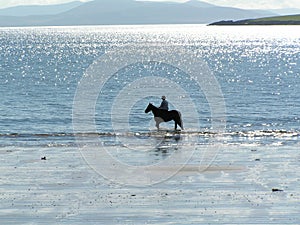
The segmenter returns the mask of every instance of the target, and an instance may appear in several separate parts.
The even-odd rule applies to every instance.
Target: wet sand
[[[184,167],[174,176],[159,184],[140,187],[134,187],[115,184],[103,178],[89,167],[84,160],[76,147],[23,147],[16,148],[4,147],[0,149],[1,163],[0,197],[1,201],[0,212],[0,220],[1,224],[136,224],[300,224],[299,209],[300,198],[299,193],[299,146],[249,146],[227,146],[221,151],[209,167],[189,164]],[[164,170],[171,170],[175,168],[158,168],[158,174]]]

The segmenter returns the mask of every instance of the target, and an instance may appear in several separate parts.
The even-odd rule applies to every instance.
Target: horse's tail
[[[178,122],[179,126],[183,129],[181,130],[184,130],[182,118],[181,113],[178,111],[177,110],[179,117],[179,124]]]

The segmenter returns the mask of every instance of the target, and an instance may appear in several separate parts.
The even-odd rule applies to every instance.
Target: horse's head
[[[151,111],[153,106],[152,103],[149,103],[146,109],[145,108],[145,113],[147,113]]]

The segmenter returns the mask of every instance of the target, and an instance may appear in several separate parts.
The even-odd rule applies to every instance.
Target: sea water
[[[150,25],[144,26],[36,27],[32,28],[0,28],[0,133],[1,175],[0,183],[2,204],[0,214],[4,222],[21,222],[24,217],[27,222],[49,220],[53,222],[70,223],[111,221],[116,224],[148,224],[172,222],[182,224],[229,223],[286,223],[299,224],[299,177],[296,172],[299,167],[300,113],[300,29],[295,26],[266,26],[214,27],[202,25]],[[102,88],[97,89],[97,100],[94,106],[94,129],[81,133],[74,129],[74,100],[85,75],[90,73],[88,69],[111,49],[116,49],[126,46],[167,46],[174,49],[178,46],[191,52],[196,52],[198,57],[205,62],[219,85],[225,109],[223,113],[225,129],[219,133],[214,131],[212,125],[212,108],[204,90],[196,86],[184,71],[178,71],[166,62],[144,62],[121,69],[110,77]],[[133,166],[145,166],[163,162],[174,154],[184,154],[192,148],[194,155],[183,162],[188,165],[178,177],[169,177],[155,185],[140,189],[112,185],[110,181],[119,181],[113,177],[103,177],[80,153],[86,142],[95,142],[118,160]],[[126,97],[126,91],[121,92],[128,84],[149,73],[165,79],[173,77],[177,84],[185,89],[184,95],[176,96],[167,95],[171,109],[181,110],[185,130],[180,133],[172,133],[174,122],[162,123],[163,131],[157,132],[152,114],[143,112],[150,101],[159,107],[161,95],[175,94],[168,85],[136,101]],[[126,120],[112,119],[113,103],[120,95],[125,107],[132,104]],[[192,99],[197,117],[181,103],[188,97]],[[213,164],[210,175],[198,173],[201,165]],[[207,163],[203,162],[203,149],[209,147],[214,149]],[[115,129],[112,122],[129,124],[127,130]],[[159,85],[148,81],[153,90]],[[185,60],[185,55],[178,54],[178,58]],[[278,189],[283,191],[273,193],[271,189]],[[144,85],[136,90],[147,90]],[[232,174],[236,170],[240,172]]]

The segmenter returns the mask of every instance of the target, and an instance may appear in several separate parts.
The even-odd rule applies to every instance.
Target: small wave
[[[250,137],[296,137],[300,136],[300,132],[298,131],[277,130],[259,130],[257,131],[243,131],[226,133],[227,135],[231,136]]]
[[[12,133],[0,134],[0,137],[14,137],[18,138],[19,137],[23,138],[30,137],[67,137],[84,136],[115,136],[115,134],[113,133],[109,133],[109,132],[107,133]]]
[[[300,137],[300,131],[275,130],[268,130],[246,131],[232,131],[228,132],[220,133],[209,131],[183,131],[165,130],[160,131],[138,132],[96,132],[74,133],[10,133],[0,134],[0,137],[24,138],[35,137],[45,138],[50,137],[116,137],[120,136],[129,137],[145,137],[166,136],[164,137],[175,135],[177,134],[191,136],[210,136],[214,137],[214,136],[237,137],[250,137],[248,138],[257,137]]]
[[[74,136],[74,134],[70,133],[8,133],[4,134],[0,134],[0,137],[52,137],[69,136]]]

